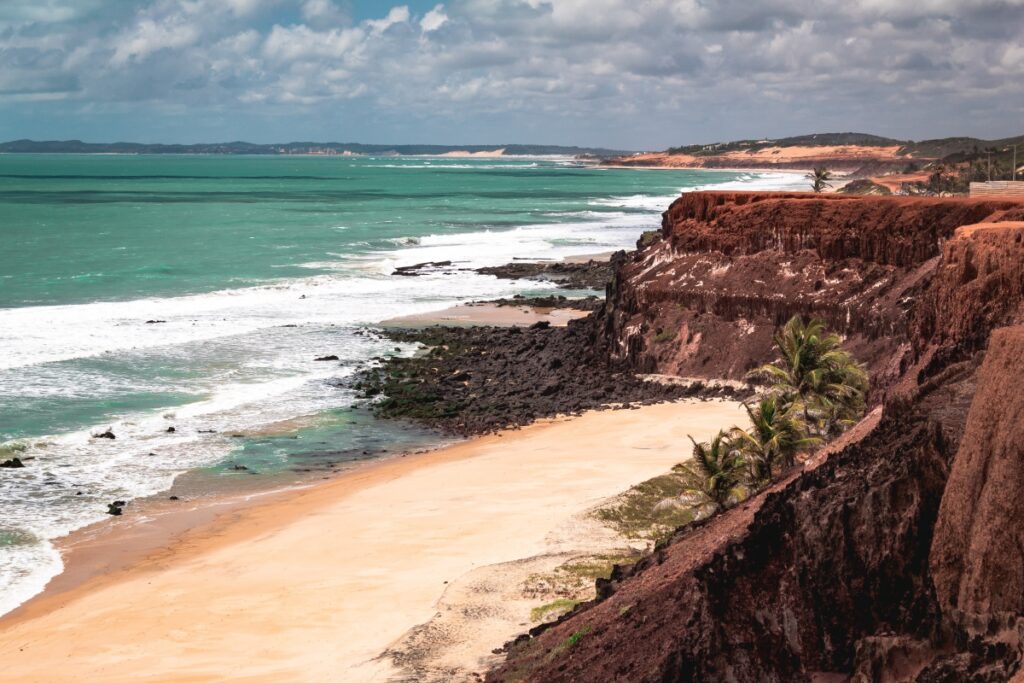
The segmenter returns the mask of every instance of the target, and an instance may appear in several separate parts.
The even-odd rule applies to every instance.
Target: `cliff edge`
[[[1014,389],[1024,377],[1024,310],[1024,223],[1024,203],[973,200],[723,193],[696,193],[682,197],[666,213],[662,232],[631,256],[619,256],[604,311],[593,320],[596,337],[618,361],[638,371],[703,376],[740,376],[750,367],[771,360],[770,339],[775,326],[794,313],[815,314],[836,326],[872,371],[874,409],[863,421],[765,492],[706,522],[679,530],[671,541],[634,566],[618,568],[610,581],[599,586],[599,598],[511,649],[507,663],[489,675],[492,681],[1006,681],[1021,666],[1024,605],[1024,554],[1020,529],[1024,464],[1017,432],[1024,400]]]

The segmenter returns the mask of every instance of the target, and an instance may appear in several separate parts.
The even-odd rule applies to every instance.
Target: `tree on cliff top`
[[[828,181],[832,178],[831,172],[826,167],[815,167],[812,173],[807,174],[806,178],[812,182],[812,188],[815,193],[820,193],[826,188],[833,187]]]

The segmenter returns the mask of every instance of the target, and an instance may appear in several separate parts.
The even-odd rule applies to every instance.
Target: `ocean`
[[[107,517],[107,503],[165,492],[182,472],[198,473],[215,487],[237,481],[289,482],[328,458],[350,462],[439,443],[438,436],[413,426],[379,422],[358,409],[345,379],[371,358],[413,350],[363,333],[366,326],[397,316],[424,312],[471,300],[559,292],[552,284],[499,280],[470,270],[522,258],[554,259],[631,247],[642,232],[660,225],[660,213],[679,192],[697,189],[796,189],[806,184],[800,175],[714,171],[653,171],[587,168],[567,159],[521,158],[0,155],[0,461],[18,456],[27,467],[0,470],[0,615],[39,592],[63,566],[52,540]],[[452,260],[458,272],[411,277],[392,276],[397,266]],[[326,353],[340,357],[335,364],[314,361]],[[94,438],[110,429],[116,439]]]

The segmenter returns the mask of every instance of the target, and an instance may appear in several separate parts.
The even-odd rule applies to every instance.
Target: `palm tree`
[[[734,427],[733,434],[737,449],[746,462],[751,483],[758,487],[770,481],[776,466],[783,469],[794,464],[797,453],[820,442],[819,438],[807,435],[806,425],[798,414],[799,404],[787,402],[779,396],[771,395],[759,400],[755,406],[744,404],[752,426],[747,430]]]
[[[699,443],[690,437],[693,447],[693,459],[676,467],[686,476],[685,491],[701,496],[708,501],[716,508],[725,508],[745,497],[745,491],[741,484],[746,466],[729,437],[724,431],[720,431],[711,441]]]
[[[826,167],[815,167],[812,173],[807,174],[806,178],[812,181],[812,188],[815,193],[820,193],[826,188],[833,187],[828,181],[832,178],[831,172]]]
[[[842,339],[834,333],[829,333],[823,321],[815,319],[805,323],[801,316],[793,316],[773,339],[781,356],[781,360],[760,367],[750,373],[751,377],[768,379],[772,392],[785,403],[800,403],[805,422],[823,436],[828,436],[858,417],[863,412],[868,383],[868,375],[841,346]]]

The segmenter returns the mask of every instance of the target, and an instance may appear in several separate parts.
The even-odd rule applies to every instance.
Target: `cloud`
[[[842,127],[919,137],[943,133],[980,133],[1024,119],[1024,0],[703,0],[450,0],[418,15],[406,4],[381,3],[371,17],[352,18],[351,3],[322,0],[6,0],[0,4],[0,104],[9,112],[51,112],[64,121],[80,113],[129,107],[158,116],[169,107],[242,112],[281,127],[301,116],[316,121],[342,117],[384,137],[435,130],[457,137],[470,129],[504,139],[562,127],[591,141],[642,146],[657,138],[667,143]],[[25,100],[62,102],[28,109]]]
[[[376,34],[380,34],[386,31],[393,26],[399,24],[404,23],[409,21],[411,15],[408,6],[398,6],[392,8],[384,18],[379,20],[369,20],[365,22],[372,32]]]
[[[421,30],[425,33],[433,32],[439,29],[448,21],[448,16],[444,13],[444,4],[438,4],[431,10],[424,15],[420,22]]]

